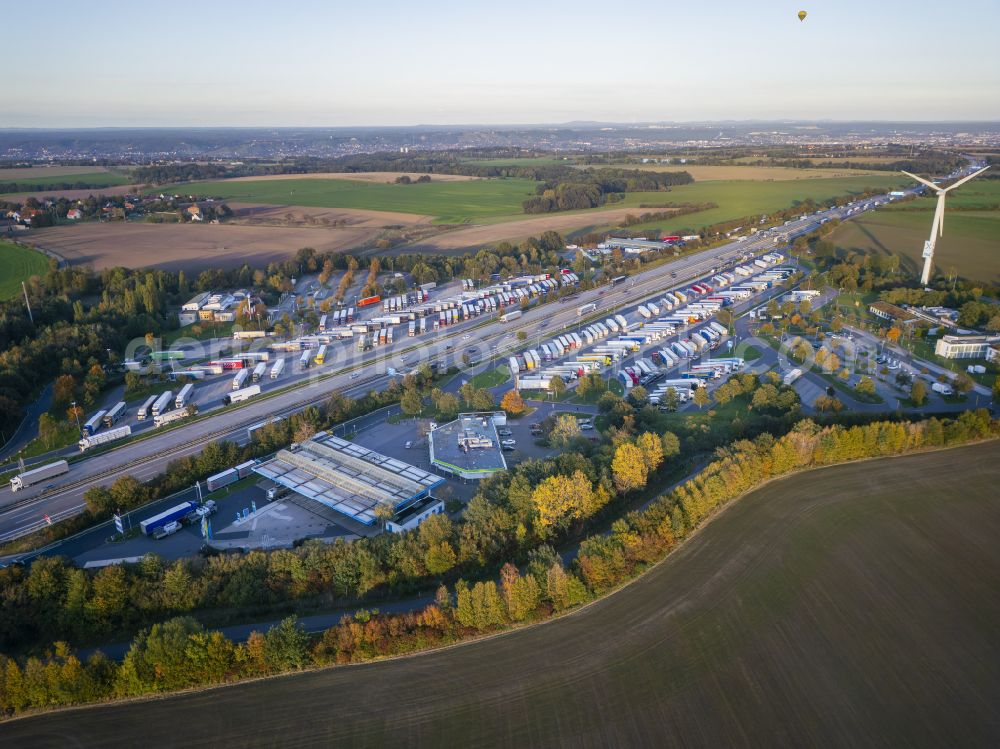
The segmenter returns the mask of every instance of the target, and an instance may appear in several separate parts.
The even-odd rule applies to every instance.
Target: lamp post
[[[78,427],[78,431],[82,434],[82,427],[80,424],[79,413],[78,413],[76,401],[72,401],[71,404]]]

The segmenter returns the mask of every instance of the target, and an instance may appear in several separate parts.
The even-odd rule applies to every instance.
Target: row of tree
[[[916,422],[878,422],[856,427],[820,426],[806,419],[781,438],[765,435],[718,450],[715,458],[696,477],[614,523],[610,531],[583,540],[573,570],[567,570],[550,545],[537,545],[525,558],[521,569],[507,562],[499,571],[499,581],[488,578],[470,584],[458,579],[451,590],[440,585],[434,602],[421,611],[387,615],[362,609],[312,639],[291,617],[264,633],[253,631],[245,643],[235,643],[186,616],[175,617],[140,631],[120,666],[97,652],[83,664],[65,642],[57,642],[39,655],[18,659],[0,655],[0,709],[6,714],[234,681],[335,663],[348,663],[421,650],[528,621],[537,620],[578,605],[616,587],[664,557],[722,506],[774,477],[810,467],[869,457],[895,455],[918,449],[958,444],[1000,435],[1000,426],[983,411],[962,413],[957,419]],[[542,527],[552,527],[601,501],[582,469],[548,477],[525,494],[542,509]],[[622,464],[621,480],[638,480],[636,465],[652,466],[662,458],[663,439],[651,434],[617,444],[613,462]],[[446,571],[458,558],[447,537],[446,519],[439,516],[422,525],[418,533],[425,535],[427,565]],[[162,585],[183,599],[192,582],[176,564]],[[115,567],[118,586],[102,580],[102,596],[126,604],[122,567]],[[155,578],[156,558],[146,558],[147,574]],[[52,578],[51,569],[31,583],[36,588]],[[299,585],[308,585],[311,577],[303,571],[298,576]]]

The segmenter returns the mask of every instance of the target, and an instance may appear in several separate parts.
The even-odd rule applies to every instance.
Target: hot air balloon
[[[804,21],[807,16],[807,12],[803,10],[798,12],[798,17],[800,21]]]

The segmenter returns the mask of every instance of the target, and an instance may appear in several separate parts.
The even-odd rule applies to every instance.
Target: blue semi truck
[[[199,507],[198,503],[194,501],[187,501],[180,504],[141,522],[140,525],[141,532],[145,535],[150,536],[158,529],[174,521],[180,522],[186,516]]]

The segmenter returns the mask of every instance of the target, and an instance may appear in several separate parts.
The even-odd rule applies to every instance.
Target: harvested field
[[[322,228],[197,224],[85,223],[76,226],[56,227],[32,232],[24,241],[54,251],[73,264],[89,264],[98,269],[117,266],[134,267],[155,267],[194,273],[205,269],[236,267],[246,262],[255,267],[286,259],[300,248],[312,247],[319,251],[351,249],[373,239],[379,230],[373,227],[357,226]]]
[[[996,746],[1000,740],[1000,503],[1000,446],[994,442],[950,450],[831,467],[773,482],[733,504],[671,556],[633,584],[570,616],[506,635],[409,658],[325,670],[127,704],[61,711],[0,724],[0,741],[9,746],[64,747],[69,736],[78,746],[409,746],[722,747],[745,746],[892,746],[921,747]]]
[[[101,188],[83,189],[55,190],[2,194],[0,198],[9,202],[22,202],[31,197],[39,199],[50,197],[62,197],[72,200],[85,199],[92,195],[107,195],[105,196],[135,194],[141,189],[141,185],[115,185]]]
[[[265,204],[236,202],[227,202],[228,206],[234,211],[236,220],[244,224],[267,224],[272,225],[276,223],[309,224],[321,224],[328,225],[337,222],[342,222],[355,227],[381,227],[397,225],[430,224],[434,217],[407,213],[358,209],[348,209],[301,206],[281,206]]]
[[[587,211],[543,214],[544,215],[452,230],[400,249],[404,251],[433,251],[476,250],[485,245],[502,241],[516,241],[551,230],[564,234],[597,226],[605,226],[624,219],[628,215],[638,215],[643,213],[662,212],[670,209],[658,208],[633,208],[594,209]],[[669,193],[663,193],[661,202],[669,202]]]
[[[84,174],[105,173],[109,171],[106,166],[48,166],[0,168],[0,182],[19,181],[23,179],[42,179],[59,178]]]

